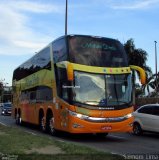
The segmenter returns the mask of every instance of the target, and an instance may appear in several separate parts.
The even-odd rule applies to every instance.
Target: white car
[[[135,120],[134,118],[133,129],[133,133],[136,135],[140,135],[145,131],[155,132],[159,132],[159,104],[149,104],[142,106],[134,112],[133,113]]]

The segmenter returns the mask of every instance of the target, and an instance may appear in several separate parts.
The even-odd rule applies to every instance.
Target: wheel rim
[[[45,131],[46,128],[45,123],[45,119],[46,118],[42,117],[40,123],[40,127],[42,131]]]
[[[49,122],[50,133],[53,134],[55,133],[54,122],[54,117],[52,117]]]
[[[134,125],[134,132],[137,136],[140,132],[140,130],[138,125]]]

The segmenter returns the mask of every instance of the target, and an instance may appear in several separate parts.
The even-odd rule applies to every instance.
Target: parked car
[[[12,105],[11,103],[3,103],[3,105],[1,111],[1,115],[11,115]]]
[[[159,132],[159,104],[149,104],[142,106],[139,108],[134,112],[133,113],[135,120],[134,118],[133,129],[133,133],[136,135],[140,135],[144,132],[146,131],[153,132]]]

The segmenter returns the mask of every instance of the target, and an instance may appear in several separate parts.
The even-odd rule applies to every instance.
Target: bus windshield
[[[78,87],[74,87],[74,102],[77,102],[85,104],[99,106],[104,107],[111,106],[115,106],[127,104],[131,102],[131,74],[117,75],[100,75],[87,73],[79,72],[76,71],[75,74],[75,86],[79,86]]]
[[[106,38],[102,38],[87,36],[70,36],[68,40],[69,44],[69,56],[70,62],[86,65],[104,67],[127,67],[128,65],[126,57],[126,54],[123,47],[119,41],[112,39]]]

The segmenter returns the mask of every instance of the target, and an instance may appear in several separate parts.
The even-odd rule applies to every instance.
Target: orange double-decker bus
[[[58,130],[73,133],[92,133],[107,134],[110,132],[128,132],[132,130],[133,117],[132,114],[133,110],[132,101],[132,74],[131,69],[136,69],[140,73],[141,83],[145,83],[145,72],[140,67],[134,66],[128,66],[128,62],[126,54],[122,45],[118,40],[108,38],[82,35],[66,35],[55,40],[31,58],[17,68],[15,70],[13,74],[13,106],[14,106],[12,114],[16,120],[17,125],[23,122],[27,122],[38,125],[42,131],[47,131],[54,135]]]

